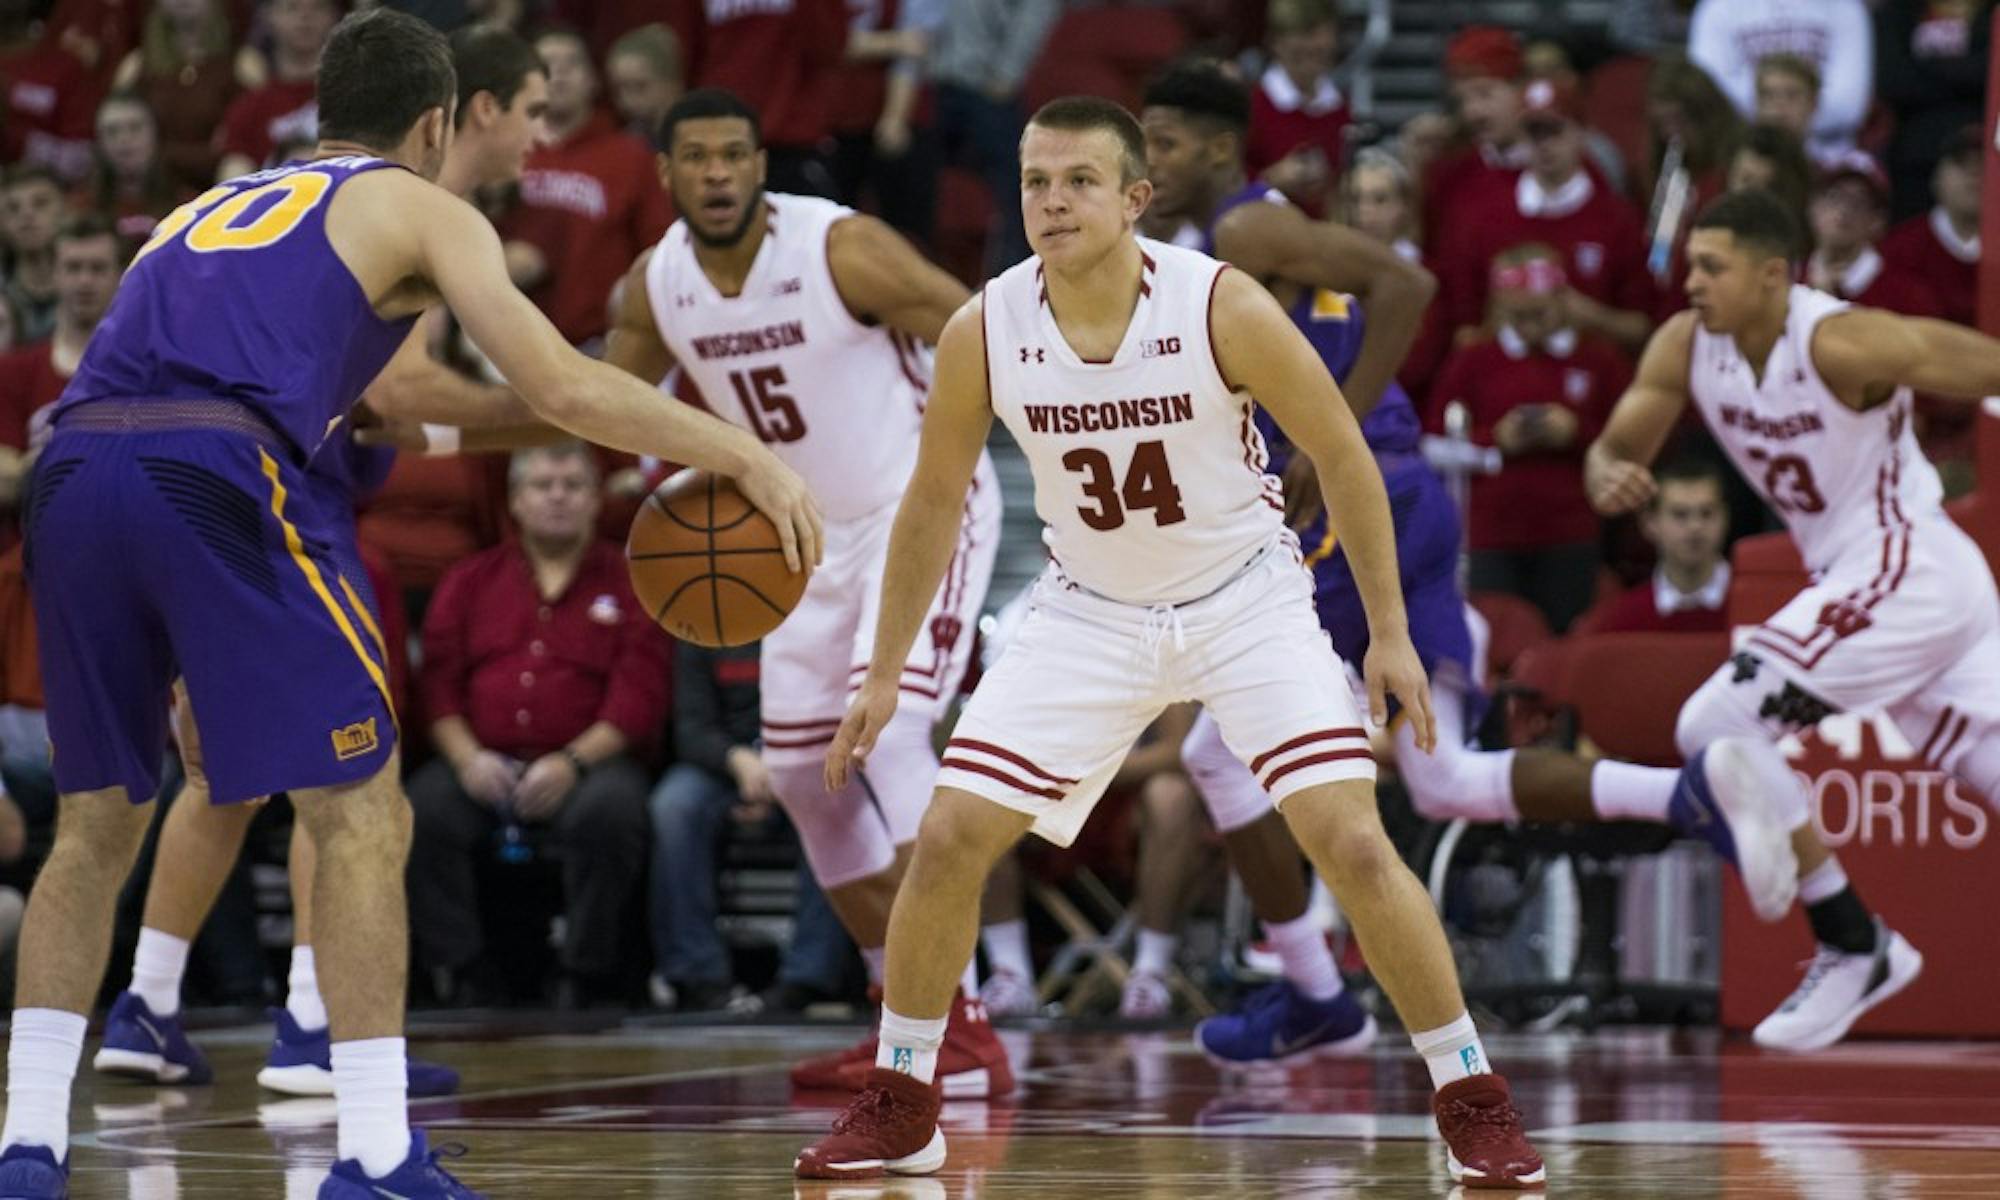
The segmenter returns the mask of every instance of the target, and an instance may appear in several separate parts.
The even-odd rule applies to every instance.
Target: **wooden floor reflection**
[[[463,1022],[419,1026],[418,1052],[462,1069],[465,1094],[414,1110],[434,1141],[465,1144],[460,1175],[495,1197],[651,1197],[942,1200],[1231,1200],[1235,1198],[1428,1197],[1452,1194],[1427,1114],[1424,1072],[1397,1038],[1362,1060],[1322,1059],[1291,1072],[1255,1079],[1222,1078],[1179,1034],[1010,1033],[1024,1088],[1007,1102],[948,1105],[949,1164],[938,1177],[881,1184],[795,1185],[788,1170],[795,1149],[824,1129],[837,1097],[792,1097],[782,1068],[795,1056],[843,1044],[853,1028],[631,1025],[557,1032]],[[1806,1059],[1777,1057],[1710,1036],[1624,1031],[1490,1039],[1548,1160],[1551,1197],[1778,1197],[1817,1200],[2000,1196],[2000,1045],[1862,1043]],[[147,1089],[84,1075],[76,1102],[73,1195],[79,1200],[193,1200],[313,1196],[334,1150],[331,1100],[278,1100],[255,1087],[266,1030],[239,1026],[199,1034],[221,1082],[202,1089]]]

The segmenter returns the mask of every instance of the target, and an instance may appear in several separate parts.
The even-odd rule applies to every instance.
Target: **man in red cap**
[[[1875,245],[1885,229],[1889,197],[1888,181],[1878,164],[1867,153],[1854,149],[1830,161],[1814,190],[1807,210],[1815,246],[1805,265],[1807,284],[1863,306],[1882,308],[1910,316],[1934,317],[1942,315],[1936,295],[1923,277],[1901,265],[1889,262]]]
[[[1424,181],[1424,229],[1434,246],[1454,228],[1452,213],[1490,192],[1488,185],[1526,166],[1527,150],[1520,128],[1523,58],[1519,41],[1512,31],[1492,26],[1469,26],[1448,43],[1444,63],[1452,104],[1473,145],[1433,162]]]
[[[1437,253],[1447,315],[1452,328],[1485,323],[1491,262],[1506,247],[1534,241],[1559,252],[1568,281],[1567,316],[1580,332],[1597,334],[1629,351],[1637,351],[1650,332],[1656,301],[1655,283],[1646,268],[1642,223],[1638,212],[1591,171],[1587,163],[1582,103],[1573,85],[1563,81],[1534,80],[1522,88],[1519,124],[1527,151],[1526,168],[1487,187],[1476,211],[1463,210]]]

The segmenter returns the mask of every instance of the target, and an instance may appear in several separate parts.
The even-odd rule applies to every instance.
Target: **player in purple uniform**
[[[1185,224],[1184,239],[1261,279],[1286,308],[1342,387],[1380,467],[1391,505],[1411,639],[1431,678],[1438,729],[1436,750],[1426,754],[1395,721],[1398,770],[1419,812],[1432,820],[1521,821],[1650,820],[1701,835],[1739,867],[1760,914],[1782,917],[1796,886],[1796,859],[1756,774],[1771,765],[1769,748],[1742,739],[1714,745],[1679,771],[1581,759],[1543,748],[1480,753],[1465,742],[1484,703],[1456,571],[1460,534],[1457,509],[1419,452],[1420,425],[1412,404],[1393,377],[1430,293],[1427,275],[1370,238],[1337,226],[1311,222],[1266,184],[1246,181],[1240,154],[1251,105],[1245,88],[1209,64],[1172,67],[1147,89],[1142,117],[1158,216]],[[1284,978],[1251,998],[1241,1012],[1207,1020],[1196,1031],[1203,1050],[1223,1063],[1260,1063],[1312,1052],[1359,1052],[1373,1039],[1373,1022],[1344,990],[1323,940],[1305,915],[1308,896],[1288,832],[1249,770],[1226,749],[1213,722],[1202,719],[1183,745],[1182,761],[1212,812],[1234,866],[1284,966]],[[1369,646],[1366,614],[1344,553],[1318,504],[1311,466],[1260,411],[1257,418],[1315,575],[1320,619],[1342,657],[1359,666]]]
[[[316,938],[331,1026],[339,1152],[321,1200],[471,1198],[408,1126],[403,1026],[406,929],[402,879],[410,826],[397,772],[395,714],[337,524],[306,499],[306,472],[423,309],[442,298],[530,406],[558,425],[612,447],[704,466],[728,476],[778,526],[791,567],[806,570],[819,556],[819,520],[801,480],[752,438],[574,351],[508,280],[497,234],[474,208],[433,184],[451,139],[455,78],[445,38],[426,24],[387,8],[346,19],[326,47],[317,81],[322,139],[313,160],[227,181],[170,215],[139,254],[61,401],[25,507],[27,552],[64,819],[24,922],[0,1155],[0,1198],[40,1200],[67,1195],[68,1108],[89,1006],[105,965],[115,898],[141,842],[166,745],[166,697],[176,673],[185,676],[215,802],[233,803],[285,789],[316,846]]]

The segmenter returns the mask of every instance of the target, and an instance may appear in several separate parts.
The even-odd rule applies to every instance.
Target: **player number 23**
[[[134,258],[134,262],[185,232],[185,242],[189,249],[203,253],[257,249],[270,246],[292,232],[329,191],[333,183],[331,175],[318,171],[300,171],[260,186],[240,190],[226,186],[214,188],[168,214]],[[243,220],[255,208],[255,216]]]
[[[1084,524],[1097,531],[1112,531],[1124,525],[1128,512],[1152,508],[1156,526],[1174,525],[1186,519],[1181,493],[1172,478],[1163,442],[1155,440],[1136,445],[1121,487],[1118,482],[1109,456],[1097,448],[1076,448],[1065,453],[1061,461],[1067,470],[1085,475],[1081,490],[1094,504],[1077,508]]]

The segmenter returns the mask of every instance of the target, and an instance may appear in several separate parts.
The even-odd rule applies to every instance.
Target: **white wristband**
[[[451,456],[459,453],[462,443],[462,429],[456,426],[424,423],[421,428],[426,440],[426,444],[423,454],[429,457]]]

